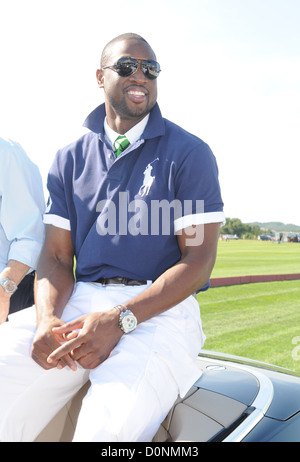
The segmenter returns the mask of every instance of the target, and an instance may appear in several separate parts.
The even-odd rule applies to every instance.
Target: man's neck
[[[124,133],[117,132],[114,130],[109,126],[107,118],[105,120],[104,128],[107,135],[112,145],[118,135],[122,134],[126,134],[126,135],[128,139],[131,144],[135,143],[142,135],[148,122],[149,118],[149,113],[148,115],[144,117],[141,121],[136,124],[130,129]]]
[[[142,120],[143,120],[145,116],[139,117],[141,118],[126,120],[122,119],[118,116],[114,118],[110,117],[108,113],[107,116],[107,122],[110,128],[121,135],[123,135],[136,125]]]

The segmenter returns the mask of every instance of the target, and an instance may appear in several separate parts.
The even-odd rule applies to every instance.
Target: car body
[[[199,368],[199,378],[184,398],[178,399],[162,424],[154,438],[152,443],[211,442],[300,442],[300,376],[289,370],[243,358],[209,351],[203,349],[198,357],[197,361]],[[83,397],[88,389],[88,383],[79,392],[60,412],[41,433],[36,441],[71,441]]]
[[[287,236],[288,243],[289,242],[300,243],[300,234],[298,233],[289,233]]]
[[[294,372],[281,368],[243,358],[203,350],[200,354],[198,360],[201,375],[185,398],[176,403],[171,414],[163,424],[164,428],[170,435],[169,441],[220,442],[300,442],[300,377]]]
[[[259,236],[259,240],[275,240],[275,236],[272,234],[263,234]]]
[[[239,238],[237,234],[231,235],[233,234],[225,234],[227,235],[223,235],[222,239],[225,240],[238,240]]]

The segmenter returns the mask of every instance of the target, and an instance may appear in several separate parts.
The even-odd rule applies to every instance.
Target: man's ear
[[[97,81],[99,88],[103,88],[104,87],[103,80],[104,76],[103,74],[103,70],[101,69],[97,69],[96,74]]]

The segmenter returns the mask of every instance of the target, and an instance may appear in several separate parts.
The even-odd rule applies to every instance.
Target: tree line
[[[249,239],[254,239],[261,235],[262,231],[260,227],[256,225],[244,224],[240,219],[236,218],[226,218],[226,224],[220,228],[220,234],[225,235],[236,235],[240,238]]]

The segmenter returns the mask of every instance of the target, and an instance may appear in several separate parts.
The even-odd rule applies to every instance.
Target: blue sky
[[[8,136],[20,142],[40,169],[44,180],[57,150],[83,134],[82,123],[88,113],[103,101],[103,94],[97,87],[95,73],[103,46],[118,33],[132,31],[143,35],[152,45],[163,70],[159,78],[159,103],[164,116],[205,140],[211,147],[218,161],[226,216],[240,218],[245,222],[256,221],[281,221],[300,225],[299,188],[300,154],[300,4],[299,0],[155,0],[149,1],[121,0],[106,2],[99,0],[0,0],[0,56],[1,62],[0,85],[0,136]]]

